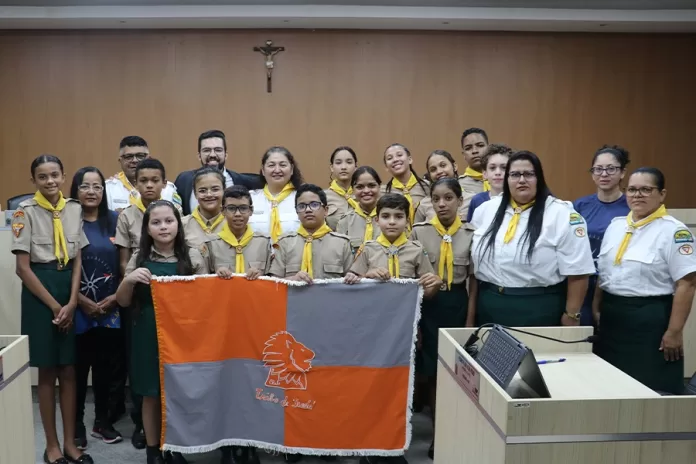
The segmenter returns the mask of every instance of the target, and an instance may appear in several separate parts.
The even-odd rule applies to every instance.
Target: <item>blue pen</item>
[[[566,361],[566,358],[558,358],[560,359],[550,360],[544,360],[538,361],[538,365],[542,365],[554,363],[561,363]]]

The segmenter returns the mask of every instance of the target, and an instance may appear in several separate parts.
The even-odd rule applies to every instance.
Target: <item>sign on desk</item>
[[[477,402],[479,401],[480,381],[480,374],[460,353],[456,353],[455,372],[456,380],[469,396],[471,398]]]

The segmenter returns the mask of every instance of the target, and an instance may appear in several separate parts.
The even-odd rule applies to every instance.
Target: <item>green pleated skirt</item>
[[[683,358],[678,361],[665,361],[663,352],[659,351],[662,338],[668,326],[671,313],[673,295],[650,297],[623,297],[604,292],[600,309],[599,339],[597,343],[597,354],[608,362],[655,391],[676,394],[683,393],[684,367]]]
[[[567,286],[565,281],[556,285],[547,287],[513,288],[498,287],[490,283],[479,281],[476,311],[476,325],[491,323],[512,327],[557,326],[561,324],[561,320],[566,304]]]
[[[421,350],[417,353],[416,362],[416,372],[429,377],[435,377],[437,370],[438,348],[438,336],[440,328],[449,328],[464,327],[466,322],[468,306],[468,295],[465,284],[451,286],[451,290],[438,292],[432,299],[423,300],[420,323],[421,335]]]
[[[73,326],[66,332],[59,330],[57,326],[53,324],[54,315],[51,309],[32,293],[26,286],[22,285],[21,300],[21,334],[29,336],[29,363],[31,367],[44,368],[75,364],[75,335]],[[61,306],[68,305],[70,298],[72,275],[72,261],[63,270],[58,270],[57,262],[43,264],[31,263],[31,269],[42,284]]]

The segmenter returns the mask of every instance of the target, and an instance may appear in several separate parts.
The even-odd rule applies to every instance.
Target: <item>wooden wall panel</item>
[[[656,164],[668,177],[669,207],[696,207],[696,200],[690,190],[692,158],[691,132],[696,120],[696,35],[653,35],[394,32],[354,31],[2,31],[0,39],[0,199],[33,190],[28,181],[30,159],[45,151],[62,157],[70,174],[83,165],[94,164],[110,175],[117,171],[118,142],[123,135],[139,134],[149,141],[153,155],[164,161],[172,180],[179,171],[196,167],[196,137],[205,129],[220,128],[229,135],[230,166],[239,171],[257,171],[263,150],[274,144],[286,145],[297,157],[307,180],[322,184],[328,183],[328,156],[335,146],[346,144],[355,147],[362,163],[382,168],[383,147],[398,140],[411,148],[417,172],[423,172],[425,158],[431,149],[445,148],[461,159],[459,140],[462,129],[471,126],[485,127],[493,140],[534,151],[542,157],[552,189],[567,200],[593,191],[587,170],[593,151],[603,143],[619,143],[631,149],[633,167]],[[287,49],[277,56],[272,95],[266,93],[263,56],[250,50],[270,38]]]

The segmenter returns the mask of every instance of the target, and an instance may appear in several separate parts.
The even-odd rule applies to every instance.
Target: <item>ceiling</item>
[[[37,6],[48,7],[71,6],[121,6],[200,5],[338,5],[361,6],[382,6],[401,7],[405,6],[432,7],[504,8],[535,8],[599,10],[617,9],[623,10],[692,9],[696,8],[696,0],[0,0],[0,6],[19,6],[26,7]]]

